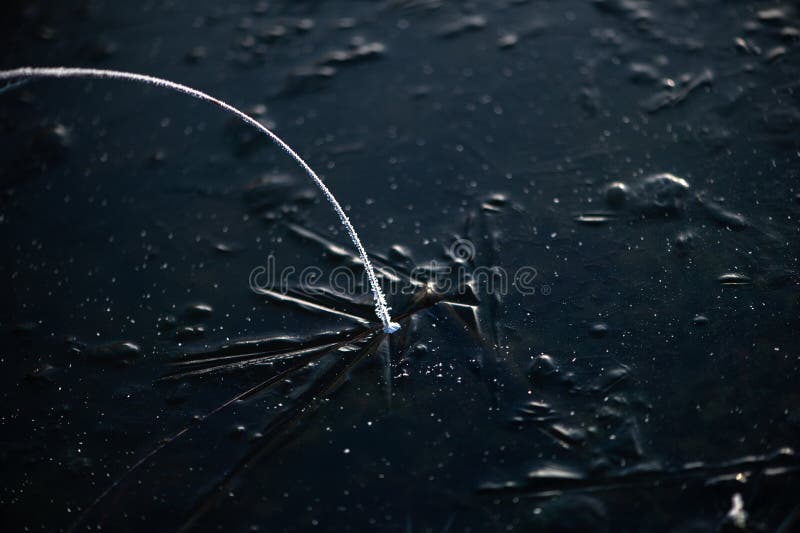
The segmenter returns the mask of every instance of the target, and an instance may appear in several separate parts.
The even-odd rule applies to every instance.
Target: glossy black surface
[[[277,268],[361,271],[329,205],[282,152],[208,105],[154,88],[104,81],[41,81],[0,93],[0,240],[0,456],[3,466],[0,512],[7,531],[113,530],[274,531],[737,531],[728,515],[734,494],[742,495],[748,531],[791,531],[800,525],[798,440],[800,295],[798,288],[800,10],[790,2],[666,1],[485,1],[389,0],[380,2],[146,2],[10,3],[1,23],[1,67],[63,65],[121,69],[165,77],[207,91],[266,121],[320,173],[345,207],[376,263],[404,274],[444,267],[531,273],[524,291],[475,283],[472,290],[387,295],[404,328],[387,340],[379,332],[368,294],[302,293],[295,276],[291,301],[250,290],[251,272],[274,258]]]

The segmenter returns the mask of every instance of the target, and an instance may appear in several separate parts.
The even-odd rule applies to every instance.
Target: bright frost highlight
[[[89,78],[127,80],[167,88],[213,104],[234,115],[245,123],[255,128],[267,136],[295,160],[315,183],[335,210],[356,248],[365,268],[374,299],[376,314],[382,323],[384,332],[393,333],[401,328],[399,324],[392,322],[383,292],[381,290],[371,263],[354,227],[338,202],[320,178],[300,156],[287,144],[268,128],[235,107],[196,89],[164,79],[140,74],[112,70],[62,67],[25,67],[6,71],[0,71],[0,80],[12,81],[40,78]]]

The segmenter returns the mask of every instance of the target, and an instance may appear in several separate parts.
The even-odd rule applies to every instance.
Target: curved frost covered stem
[[[400,328],[399,324],[392,322],[383,292],[380,287],[372,265],[355,229],[339,203],[324,183],[305,161],[287,144],[273,132],[255,119],[231,105],[196,89],[164,79],[130,72],[85,68],[53,67],[25,67],[11,70],[0,71],[0,80],[13,82],[41,78],[85,78],[127,80],[167,88],[213,104],[232,114],[245,123],[255,128],[268,137],[297,162],[323,193],[336,212],[357,250],[366,271],[375,303],[376,314],[382,323],[385,333],[393,333]]]

